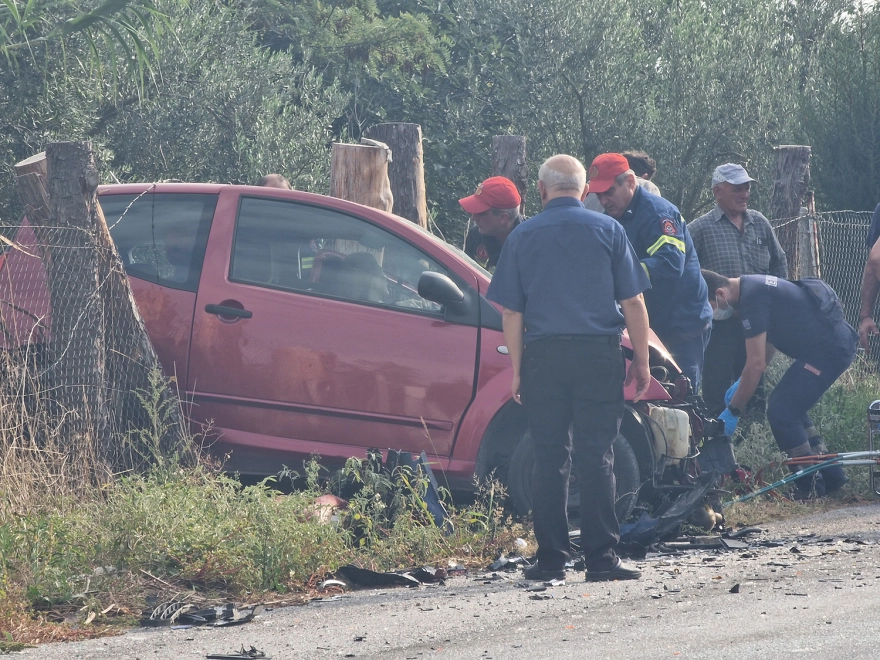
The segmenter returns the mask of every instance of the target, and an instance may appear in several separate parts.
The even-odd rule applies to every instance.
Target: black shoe
[[[839,465],[833,465],[818,471],[821,473],[824,484],[824,492],[826,496],[838,490],[846,484],[849,479],[844,470],[843,466]]]
[[[523,575],[526,580],[544,581],[559,580],[565,580],[565,573],[564,569],[555,571],[545,571],[541,569],[537,563],[527,567],[523,570]]]
[[[799,502],[808,501],[820,498],[826,496],[826,487],[821,471],[806,475],[795,481],[795,488],[792,494],[792,499]]]
[[[586,576],[586,581],[591,582],[605,581],[628,580],[637,579],[641,577],[641,572],[637,569],[626,566],[619,559],[617,565],[612,569],[605,571],[587,571]]]

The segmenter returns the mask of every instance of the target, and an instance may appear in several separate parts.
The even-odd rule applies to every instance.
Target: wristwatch
[[[730,405],[727,405],[727,410],[731,412],[730,413],[736,417],[740,417],[742,415],[742,411],[741,410]]]

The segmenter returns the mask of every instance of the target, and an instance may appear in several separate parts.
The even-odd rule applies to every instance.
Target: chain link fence
[[[91,231],[80,227],[32,226],[25,220],[21,226],[1,226],[0,285],[0,452],[4,480],[16,473],[33,472],[35,462],[48,475],[63,481],[97,485],[119,473],[138,469],[181,451],[184,430],[180,426],[179,403],[156,365],[155,355],[133,301],[123,267],[104,226]]]
[[[837,293],[841,301],[847,321],[857,329],[860,306],[860,294],[863,271],[868,252],[866,245],[866,238],[873,214],[869,211],[833,211],[807,215],[799,218],[772,221],[774,228],[787,257],[790,278],[816,276],[828,283]]]

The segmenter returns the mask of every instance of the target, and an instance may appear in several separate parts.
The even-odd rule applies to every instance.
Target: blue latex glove
[[[725,435],[731,438],[737,428],[739,417],[734,415],[726,408],[718,417],[719,420],[723,421],[725,425],[724,430]]]
[[[730,387],[726,392],[724,397],[724,401],[725,405],[729,405],[731,401],[738,389],[740,383],[740,379],[737,379]]]

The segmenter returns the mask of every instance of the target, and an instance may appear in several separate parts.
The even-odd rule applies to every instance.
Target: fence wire
[[[89,482],[105,478],[107,472],[116,473],[155,463],[158,457],[179,451],[182,430],[179,426],[178,404],[162,375],[157,372],[154,354],[139,316],[135,311],[121,261],[104,231],[91,231],[77,227],[31,226],[25,222],[22,226],[0,226],[0,236],[15,238],[4,240],[0,257],[0,426],[0,447],[5,461],[17,453],[63,454],[65,463],[82,467]]]
[[[787,256],[790,278],[809,276],[818,276],[830,285],[837,293],[841,301],[847,321],[854,327],[858,326],[862,275],[868,253],[866,238],[873,213],[869,211],[831,211],[804,216],[809,222],[805,223],[802,218],[787,219],[773,222],[777,236]],[[817,272],[811,273],[809,265],[813,259],[817,262]],[[811,223],[815,234],[805,236]],[[807,251],[811,248],[814,254],[812,260]]]

